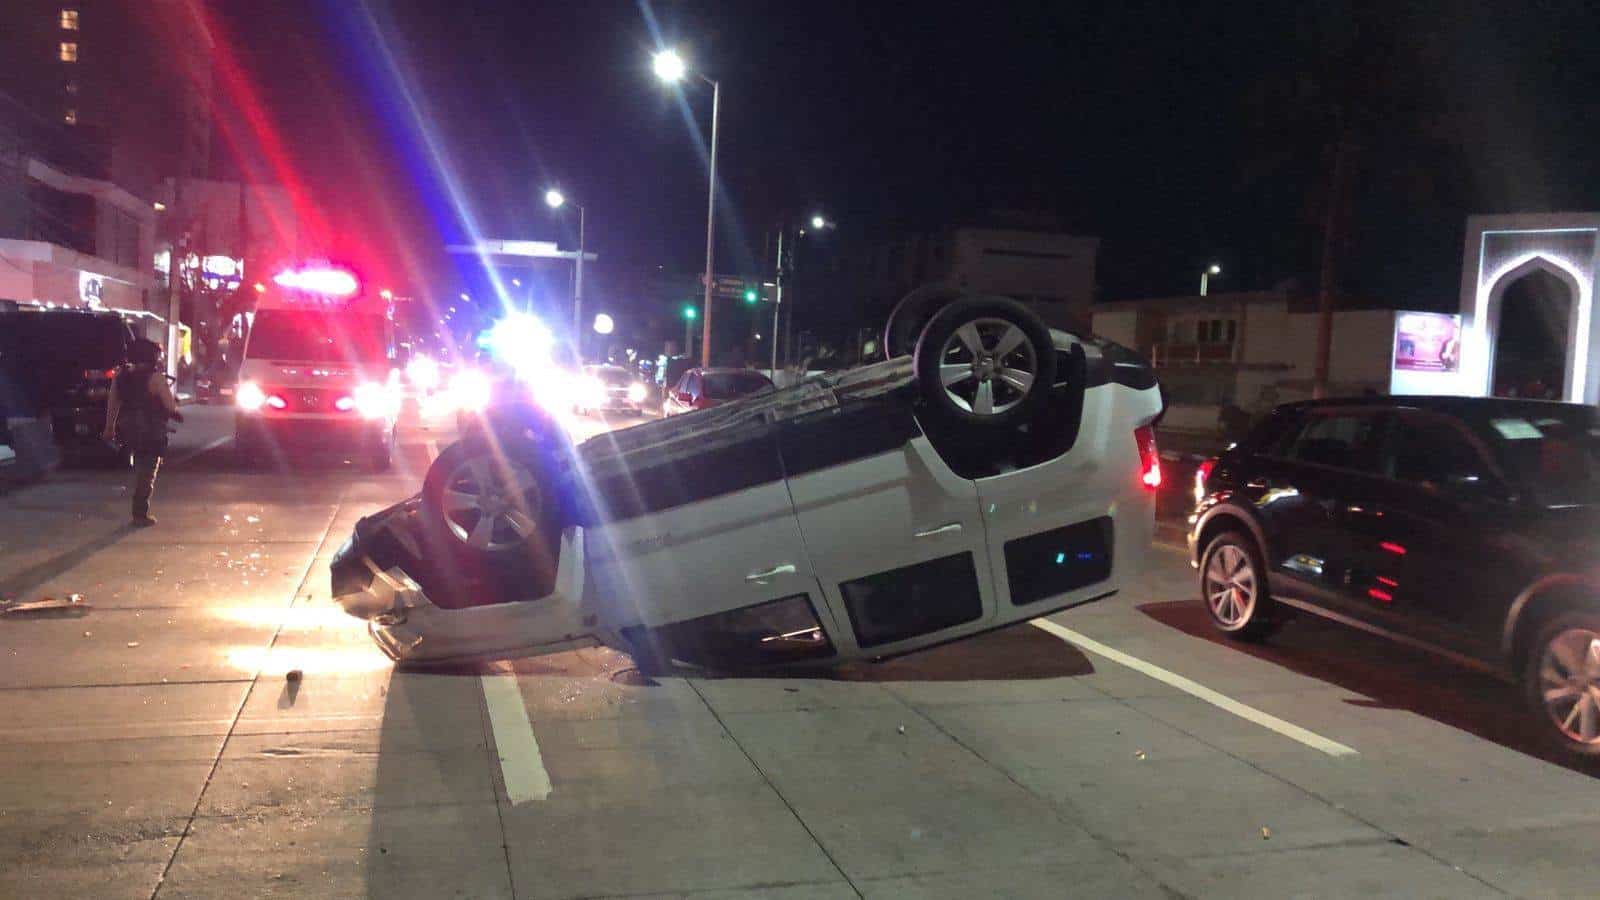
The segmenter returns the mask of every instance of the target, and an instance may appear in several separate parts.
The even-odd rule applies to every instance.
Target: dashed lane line
[[[1355,749],[1245,704],[1188,678],[1099,642],[1074,630],[1047,619],[1034,619],[1031,624],[1079,648],[1146,675],[1216,707],[1325,754],[1336,757],[1359,756]]]

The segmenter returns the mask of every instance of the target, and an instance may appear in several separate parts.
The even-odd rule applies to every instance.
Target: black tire
[[[1600,660],[1591,655],[1600,652],[1594,643],[1600,640],[1600,610],[1576,609],[1556,614],[1539,626],[1527,651],[1522,681],[1526,703],[1544,743],[1568,754],[1591,760],[1600,759]],[[1575,699],[1569,704],[1564,696],[1547,703],[1545,692],[1573,689]],[[1563,655],[1570,662],[1576,655],[1576,671],[1564,672]],[[1558,650],[1558,644],[1566,644],[1566,651]]]
[[[447,446],[427,470],[421,497],[421,515],[431,546],[440,548],[469,571],[478,571],[486,564],[517,577],[519,591],[530,597],[542,596],[554,589],[561,530],[567,517],[562,495],[560,462],[547,446],[524,438],[504,436],[494,441],[478,435]]]
[[[984,427],[1009,426],[1032,419],[1048,396],[1054,381],[1056,359],[1049,330],[1031,310],[1016,301],[997,297],[970,297],[947,305],[931,318],[916,342],[915,367],[919,390],[928,405],[946,419]],[[958,372],[957,378],[947,379],[945,373]]]
[[[1253,538],[1237,532],[1225,532],[1215,537],[1208,545],[1201,558],[1199,573],[1200,598],[1214,627],[1229,638],[1246,642],[1260,642],[1277,630],[1281,622],[1267,588],[1266,571],[1261,552]],[[1240,561],[1248,568],[1248,578],[1241,578]],[[1222,590],[1230,591],[1227,596],[1218,597]]]
[[[914,352],[919,337],[929,321],[945,306],[962,298],[965,294],[957,288],[940,284],[921,286],[910,292],[897,303],[886,322],[883,337],[883,346],[886,360],[910,355]]]

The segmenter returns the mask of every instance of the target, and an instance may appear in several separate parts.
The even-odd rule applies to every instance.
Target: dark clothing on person
[[[133,469],[130,487],[132,520],[138,525],[150,525],[155,521],[149,514],[149,505],[161,460],[168,447],[168,420],[183,421],[163,374],[159,368],[159,357],[148,359],[152,354],[146,353],[116,375],[110,394],[105,438],[114,441],[132,457]]]

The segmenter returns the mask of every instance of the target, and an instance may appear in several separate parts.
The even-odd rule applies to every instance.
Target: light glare
[[[672,83],[680,81],[686,75],[686,63],[674,49],[668,49],[659,52],[654,56],[653,65],[656,76],[665,82]]]
[[[563,206],[565,202],[564,195],[558,190],[554,189],[546,190],[545,197],[545,202],[552,208],[559,208]]]

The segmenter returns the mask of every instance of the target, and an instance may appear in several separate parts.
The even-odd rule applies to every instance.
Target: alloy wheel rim
[[[1558,633],[1542,649],[1539,670],[1539,689],[1546,712],[1552,722],[1569,740],[1586,745],[1600,744],[1600,633],[1586,628],[1568,628]]]
[[[1229,630],[1242,627],[1249,621],[1254,609],[1257,593],[1257,580],[1248,556],[1242,549],[1233,544],[1225,544],[1208,560],[1204,580],[1204,593],[1209,610],[1216,621]]]
[[[537,530],[537,517],[542,505],[542,493],[531,469],[513,460],[501,460],[485,455],[464,460],[453,468],[446,479],[443,497],[444,519],[453,537],[462,543],[481,551],[497,551],[523,544]]]
[[[964,323],[946,340],[939,354],[939,377],[947,399],[959,410],[981,416],[1001,415],[1022,403],[1032,391],[1039,369],[1034,348],[1025,331],[1017,324],[1003,318],[978,318]]]

